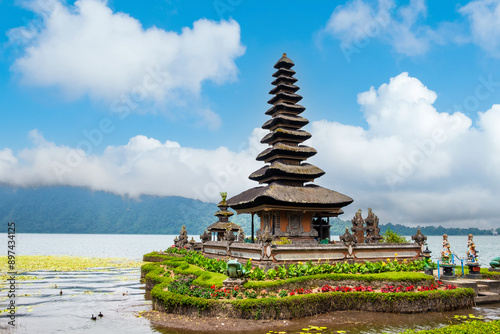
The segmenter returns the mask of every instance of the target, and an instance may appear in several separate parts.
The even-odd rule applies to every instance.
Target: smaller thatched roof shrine
[[[227,209],[229,206],[226,201],[227,193],[221,193],[222,200],[218,204],[219,210],[214,215],[220,219],[218,221],[210,225],[207,230],[211,237],[211,241],[231,240],[231,241],[236,239],[234,233],[239,234],[242,227],[238,225],[229,221],[229,218],[235,214]],[[229,236],[225,235],[230,232]]]

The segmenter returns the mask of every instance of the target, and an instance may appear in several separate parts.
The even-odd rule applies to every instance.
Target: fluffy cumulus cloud
[[[499,197],[500,172],[500,161],[499,157],[500,135],[497,130],[500,122],[500,106],[496,105],[479,115],[479,124],[473,126],[471,119],[458,111],[452,114],[437,111],[433,105],[437,95],[416,78],[412,78],[406,73],[402,73],[385,84],[358,95],[358,100],[367,122],[366,128],[351,126],[325,120],[313,122],[311,145],[320,152],[313,160],[328,173],[318,181],[334,187],[352,196],[356,202],[346,210],[348,217],[358,208],[372,207],[383,221],[418,225],[441,224],[452,226],[471,226],[492,227],[498,223],[498,210],[494,200]]]
[[[358,95],[358,102],[366,121],[366,127],[346,125],[328,120],[314,121],[308,127],[313,136],[306,144],[316,148],[319,153],[309,160],[327,173],[314,183],[345,193],[356,201],[346,208],[344,219],[350,218],[358,208],[372,208],[382,221],[415,225],[475,226],[485,228],[498,227],[498,200],[500,193],[500,105],[493,105],[489,110],[479,113],[477,123],[473,125],[470,118],[459,112],[451,113],[438,111],[433,105],[438,95],[418,80],[403,72],[377,88],[373,87]],[[265,148],[259,141],[267,131],[255,129],[247,142],[241,144],[246,148],[236,152],[223,147],[213,150],[184,147],[173,141],[162,142],[143,136],[132,137],[126,145],[107,147],[101,154],[93,154],[89,148],[91,138],[98,139],[95,134],[89,136],[89,143],[82,142],[76,147],[68,147],[49,142],[35,130],[30,133],[34,146],[15,154],[7,148],[0,149],[0,182],[18,186],[65,185],[86,187],[132,197],[148,194],[164,196],[177,195],[208,201],[217,201],[220,190],[235,194],[258,184],[247,179],[249,174],[263,165],[254,158]]]
[[[112,109],[121,112],[126,105],[130,109],[136,102],[151,101],[162,103],[179,99],[182,94],[198,94],[203,81],[221,83],[236,79],[237,69],[234,60],[246,51],[240,40],[240,26],[233,20],[216,22],[205,19],[198,20],[190,27],[186,27],[179,33],[153,27],[145,29],[138,20],[124,13],[114,13],[103,0],[78,0],[71,7],[54,0],[37,0],[26,4],[38,17],[26,26],[9,30],[10,43],[21,43],[23,55],[14,62],[13,70],[20,74],[22,80],[25,84],[59,88],[74,98],[86,95],[96,99],[114,102]]]

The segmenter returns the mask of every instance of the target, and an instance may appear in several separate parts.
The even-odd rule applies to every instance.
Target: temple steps
[[[463,288],[471,288],[475,290],[476,294],[475,298],[474,298],[476,305],[495,303],[500,303],[500,280],[469,279],[461,279],[457,280],[448,280],[450,281],[442,280],[443,284],[451,284]]]

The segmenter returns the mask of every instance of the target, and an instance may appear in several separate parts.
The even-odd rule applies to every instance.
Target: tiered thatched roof
[[[271,83],[275,86],[269,93],[274,95],[267,103],[274,105],[265,113],[273,117],[261,127],[270,131],[260,142],[271,145],[257,156],[257,161],[263,161],[267,164],[251,174],[249,178],[267,186],[259,187],[248,190],[228,200],[230,206],[239,212],[245,212],[267,204],[276,207],[301,208],[315,208],[327,212],[341,212],[341,207],[350,204],[353,200],[349,197],[328,189],[313,185],[303,185],[312,181],[326,173],[319,168],[304,161],[317,153],[315,149],[301,144],[312,136],[301,128],[309,123],[304,117],[299,116],[306,108],[296,103],[302,100],[302,96],[295,93],[300,89],[295,84],[297,79],[293,77],[295,71],[291,69],[295,64],[283,53],[283,57],[273,66],[278,70],[273,75],[276,79]]]

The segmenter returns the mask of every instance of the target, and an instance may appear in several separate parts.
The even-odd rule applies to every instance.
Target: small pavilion
[[[226,200],[227,196],[227,193],[221,193],[222,199],[217,205],[219,209],[214,215],[218,217],[219,220],[208,227],[207,230],[210,236],[210,241],[235,240],[238,236],[239,238],[241,227],[236,224],[229,221],[230,217],[234,215],[234,213],[228,210],[229,205],[228,205]],[[228,232],[230,235],[228,236]]]
[[[292,68],[295,64],[284,54],[273,67],[278,70],[272,75],[275,79],[272,83],[275,87],[269,92],[274,96],[267,102],[273,106],[265,113],[271,117],[262,127],[270,132],[260,141],[270,146],[257,156],[257,161],[263,161],[266,165],[249,175],[250,179],[259,182],[260,186],[245,191],[229,199],[226,203],[239,214],[248,213],[252,215],[252,240],[254,240],[254,214],[260,218],[260,227],[256,234],[258,240],[266,232],[271,234],[273,238],[286,237],[294,242],[330,239],[330,229],[329,218],[344,213],[341,208],[353,202],[352,198],[335,191],[312,184],[315,179],[325,174],[323,170],[305,161],[317,153],[315,149],[302,144],[306,140],[311,138],[311,134],[301,128],[310,122],[300,115],[306,108],[297,104],[303,97],[295,93],[300,89],[295,84],[297,79],[293,77],[296,72]]]

